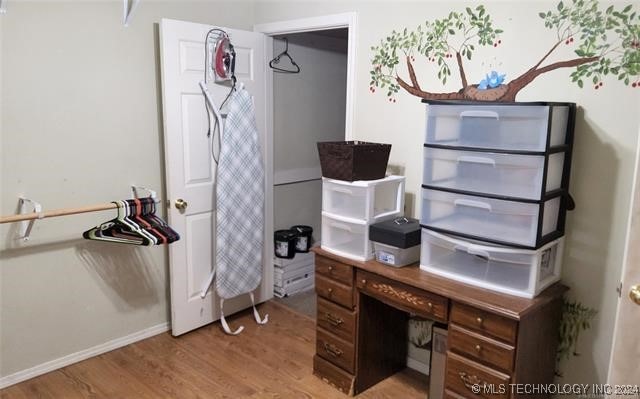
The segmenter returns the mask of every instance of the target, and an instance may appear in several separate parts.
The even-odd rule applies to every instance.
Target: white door
[[[627,240],[622,275],[621,296],[619,301],[615,327],[611,361],[610,363],[608,383],[615,386],[635,384],[635,387],[619,387],[620,392],[612,392],[617,396],[628,398],[640,398],[637,388],[640,383],[640,252],[640,154],[636,162],[635,182]],[[640,151],[640,141],[637,149]]]
[[[163,19],[160,32],[164,122],[164,134],[168,216],[169,222],[182,238],[169,246],[172,334],[176,336],[217,320],[220,316],[219,300],[215,292],[215,282],[204,299],[200,296],[202,284],[208,277],[215,261],[215,164],[212,160],[204,98],[198,83],[204,79],[204,42],[206,33],[215,26]],[[260,132],[263,154],[266,166],[265,197],[265,244],[263,281],[256,293],[257,302],[262,302],[271,298],[273,286],[272,245],[273,196],[272,191],[272,148],[268,123],[266,95],[268,91],[264,53],[267,40],[263,34],[226,28],[221,28],[228,33],[236,52],[236,77],[254,97],[257,124]],[[250,306],[248,295],[225,302],[225,316]],[[210,90],[216,103],[221,104],[231,86],[213,83],[213,79],[208,78]],[[180,210],[175,204],[180,201],[187,206]]]

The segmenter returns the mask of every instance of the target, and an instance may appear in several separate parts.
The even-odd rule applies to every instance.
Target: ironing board
[[[216,290],[221,300],[221,322],[226,332],[232,334],[241,333],[243,326],[232,333],[224,319],[223,301],[243,294],[249,294],[254,305],[253,291],[261,284],[263,270],[264,224],[264,165],[255,118],[252,96],[241,86],[230,96],[227,116],[221,141],[219,160],[217,168],[216,199],[217,208],[216,239]],[[256,322],[263,324],[267,322],[268,316],[262,320],[253,306]]]

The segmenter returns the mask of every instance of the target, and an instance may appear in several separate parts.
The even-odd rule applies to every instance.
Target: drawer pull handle
[[[499,120],[499,115],[497,112],[491,111],[475,110],[472,110],[468,111],[464,111],[459,114],[460,119],[467,117],[486,118],[494,119]]]
[[[468,156],[461,156],[457,158],[457,163],[461,163],[465,162],[470,163],[483,164],[490,165],[494,167],[496,163],[494,159],[482,157]]]
[[[434,306],[432,302],[428,302],[428,303],[427,305],[430,310],[434,310],[433,309]]]
[[[474,385],[476,390],[478,386],[483,387],[484,387],[488,384],[475,375],[470,375],[465,372],[459,372],[460,379],[461,379],[465,387],[475,393],[474,389]]]
[[[484,320],[482,319],[484,318],[478,317],[477,316],[476,321],[479,324],[477,325],[482,325]]]
[[[362,279],[361,281],[363,285],[366,285],[367,284],[367,280],[366,279]]]
[[[333,271],[333,266],[328,266],[328,271],[331,272]]]
[[[491,212],[492,208],[491,204],[485,202],[465,199],[455,199],[454,202],[454,206],[463,206],[477,208],[485,210]]]
[[[325,314],[326,319],[332,326],[337,327],[344,323],[344,320],[331,314],[327,312]]]
[[[324,343],[324,348],[326,352],[330,355],[334,357],[340,357],[343,353],[343,351],[342,351],[333,345],[328,343]]]
[[[346,188],[334,187],[330,187],[331,190],[335,192],[343,193],[345,194],[352,195],[354,194],[353,191]]]
[[[348,225],[344,223],[343,223],[331,222],[333,223],[329,223],[331,227],[342,230],[350,232],[352,232],[352,228]]]
[[[478,353],[481,352],[482,349],[481,344],[480,346],[479,344],[475,346],[475,349]]]
[[[329,296],[333,293],[333,289],[332,288],[328,288],[327,291],[327,292]]]

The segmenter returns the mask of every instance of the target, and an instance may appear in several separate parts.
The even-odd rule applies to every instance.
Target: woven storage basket
[[[323,177],[346,181],[367,180],[375,180],[384,178],[385,176],[391,145],[387,144],[374,143],[359,141],[341,141],[337,142],[318,142],[317,144]]]

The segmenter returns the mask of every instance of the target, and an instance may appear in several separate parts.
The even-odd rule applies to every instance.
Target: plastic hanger
[[[157,230],[166,237],[168,244],[179,240],[180,238],[179,234],[174,230],[162,219],[156,215],[155,202],[153,198],[147,197],[149,198],[140,198],[135,201],[139,201],[142,208],[141,213],[141,217],[149,223],[153,228]]]
[[[113,201],[117,206],[118,216],[114,219],[88,230],[83,233],[83,237],[87,239],[101,241],[138,245],[153,245],[154,243],[146,234],[142,234],[137,227],[127,220],[127,213],[126,204],[121,201]]]
[[[288,52],[288,42],[287,38],[283,38],[285,45],[285,50],[269,62],[269,66],[273,69],[278,72],[285,73],[300,73],[301,69],[299,65],[292,59]],[[283,56],[289,59],[290,63],[296,69],[285,69],[274,65],[279,64]]]
[[[157,244],[165,244],[168,242],[168,238],[160,231],[153,226],[147,219],[143,217],[143,206],[139,199],[130,199],[126,201],[131,211],[131,215],[130,218],[140,226],[142,230],[151,235],[155,238]]]

